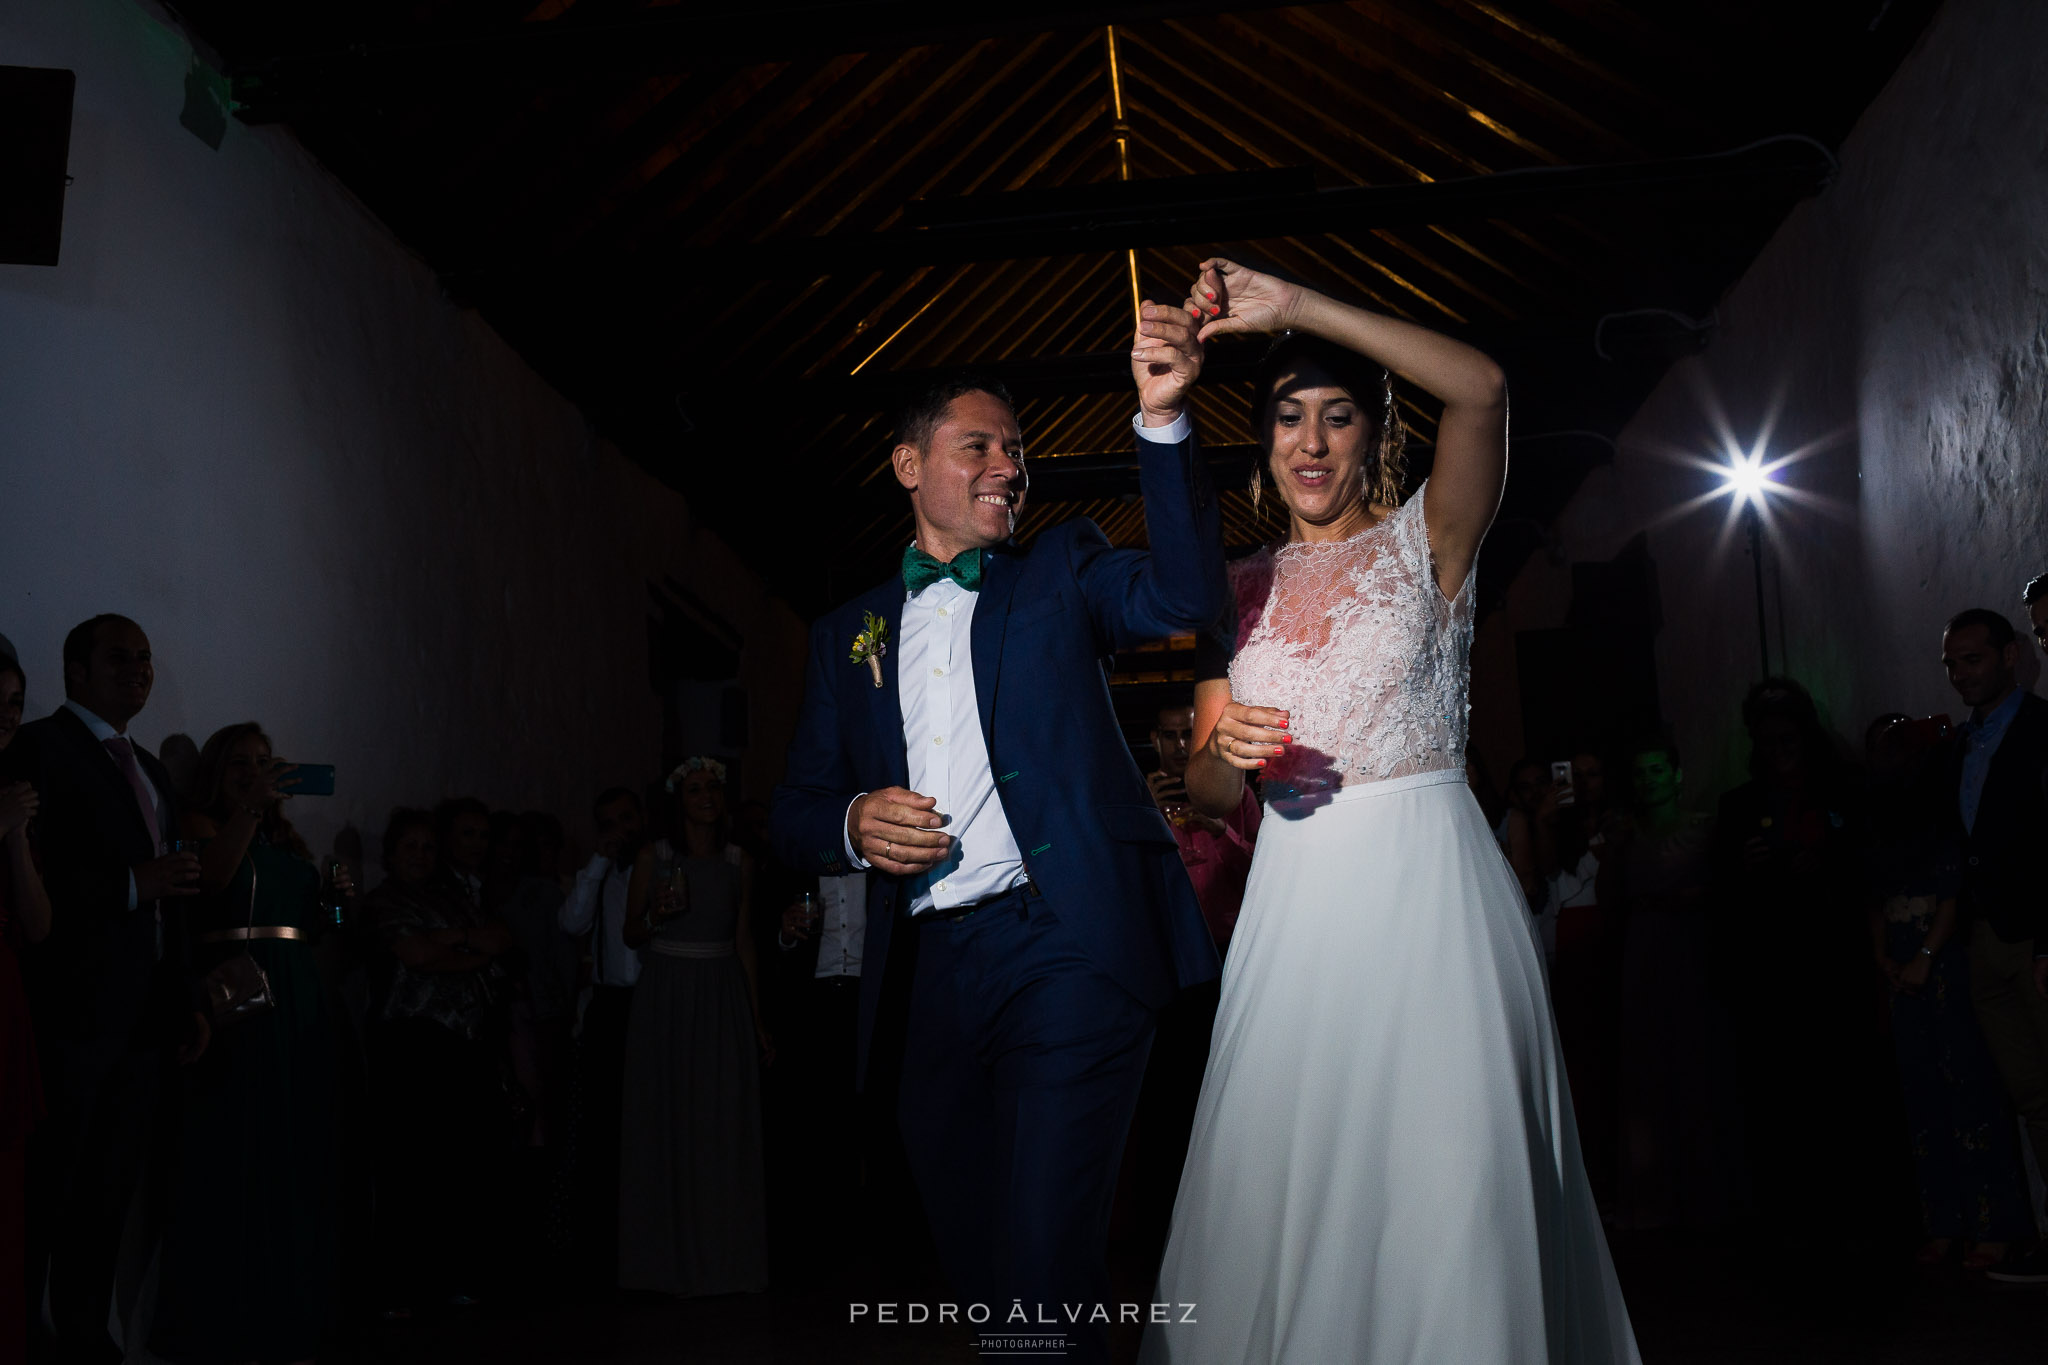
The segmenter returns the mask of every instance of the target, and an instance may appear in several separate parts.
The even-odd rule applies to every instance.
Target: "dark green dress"
[[[177,1170],[151,1348],[174,1365],[310,1359],[329,1320],[336,1263],[334,1062],[314,948],[321,921],[318,872],[309,862],[259,842],[227,888],[194,907],[193,937],[249,923],[252,868],[256,876],[254,924],[298,927],[304,938],[195,944],[198,971],[249,948],[268,975],[277,1004],[274,1010],[216,1029],[205,1056],[181,1073],[185,1089]]]

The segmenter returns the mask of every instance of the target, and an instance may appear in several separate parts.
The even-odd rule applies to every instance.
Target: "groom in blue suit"
[[[1018,422],[1000,383],[971,377],[936,385],[909,404],[899,421],[891,468],[911,499],[917,534],[897,576],[827,614],[813,628],[803,711],[771,817],[779,856],[827,875],[871,868],[860,1016],[860,1067],[867,1076],[884,971],[910,974],[897,1118],[940,1252],[965,1304],[988,1304],[987,1331],[1067,1336],[1077,1358],[1107,1358],[1107,1228],[1118,1165],[1160,1008],[1182,988],[1217,975],[1217,958],[1172,836],[1126,746],[1112,708],[1105,668],[1114,651],[1211,624],[1225,598],[1217,500],[1200,464],[1186,404],[1203,359],[1189,310],[1145,303],[1132,357],[1141,410],[1134,418],[1150,551],[1114,550],[1092,520],[1068,520],[1021,546],[1012,538],[1027,487]],[[1023,1303],[1029,1327],[1010,1317],[1012,1300]]]

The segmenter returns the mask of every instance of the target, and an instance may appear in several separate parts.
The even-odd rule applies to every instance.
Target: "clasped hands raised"
[[[1167,426],[1183,412],[1187,396],[1202,371],[1206,342],[1213,336],[1275,332],[1290,326],[1301,302],[1301,290],[1275,277],[1260,274],[1221,257],[1204,260],[1184,302],[1177,307],[1143,301],[1131,361],[1147,426]]]

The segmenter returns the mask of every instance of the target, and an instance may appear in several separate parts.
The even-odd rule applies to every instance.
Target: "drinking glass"
[[[341,859],[331,857],[323,861],[320,903],[327,922],[337,928],[345,926],[347,911],[347,897],[340,887],[340,879],[345,870],[345,864]]]
[[[185,839],[170,839],[159,843],[159,856],[167,856],[177,854],[189,854],[198,858],[202,846],[201,841]],[[190,885],[197,883],[199,877],[195,875],[183,884]]]

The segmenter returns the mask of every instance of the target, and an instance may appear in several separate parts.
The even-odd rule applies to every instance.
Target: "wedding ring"
[[[885,839],[885,855],[893,861],[893,844]]]

